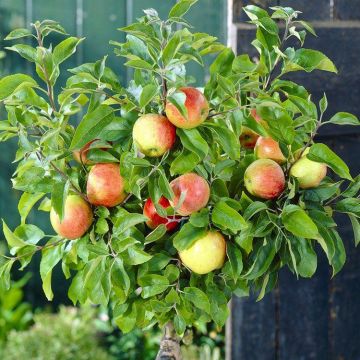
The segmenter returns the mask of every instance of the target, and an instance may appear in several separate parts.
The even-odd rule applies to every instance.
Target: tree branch
[[[181,353],[180,344],[180,340],[176,333],[172,322],[170,322],[165,325],[164,330],[164,334],[160,344],[160,349],[157,355],[156,360],[182,360]]]

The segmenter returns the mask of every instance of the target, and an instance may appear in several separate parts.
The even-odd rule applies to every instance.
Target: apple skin
[[[255,156],[259,159],[270,159],[275,161],[280,164],[283,164],[286,160],[281,150],[278,142],[269,137],[264,137],[260,136],[257,141],[254,150]]]
[[[165,218],[159,215],[157,212],[153,202],[151,198],[148,198],[144,204],[143,213],[149,219],[146,223],[147,225],[150,229],[154,229],[161,224],[166,224],[167,231],[172,231],[176,229],[178,225],[178,222],[168,222],[172,217]],[[171,206],[169,201],[165,197],[161,197],[157,203],[165,209]],[[176,216],[175,219],[180,219],[180,217]]]
[[[249,128],[243,125],[242,130],[242,131],[239,138],[241,146],[247,149],[254,149],[256,143],[260,135],[255,132]],[[253,118],[259,123],[262,123],[263,121],[259,115],[257,114],[256,109],[251,109],[250,113]]]
[[[176,128],[166,117],[158,114],[145,114],[147,115],[140,116],[133,127],[133,141],[140,152],[149,157],[158,157],[163,155],[167,151],[171,149],[175,142],[176,138]]]
[[[184,265],[192,271],[198,274],[206,274],[223,266],[226,255],[226,242],[222,234],[216,231],[208,231],[205,236],[199,239],[189,248],[179,252],[179,256]]]
[[[124,189],[125,184],[124,180],[120,174],[120,168],[119,164],[109,163],[99,163],[92,167],[89,173],[87,183],[87,196],[90,203],[96,206],[114,207],[122,202],[126,196]]]
[[[177,213],[182,216],[186,216],[198,211],[206,206],[209,200],[210,194],[210,188],[206,180],[200,176],[194,173],[186,173],[173,180],[170,184],[175,196],[169,201],[172,207],[176,208],[181,196],[181,193],[186,193],[185,199],[178,210],[177,208]]]
[[[82,237],[86,233],[90,227],[93,221],[93,215],[92,210],[90,206],[81,196],[77,195],[68,195],[65,202],[64,215],[63,219],[60,223],[60,218],[53,208],[51,209],[50,214],[50,218],[51,224],[56,233],[63,237],[67,239],[72,240]]]
[[[255,161],[249,165],[245,172],[244,177],[245,186],[249,193],[257,197],[268,200],[277,198],[285,189],[285,178],[284,173],[282,169],[279,164],[272,160],[268,159],[260,159]]]
[[[205,121],[209,113],[209,105],[207,100],[204,95],[200,91],[195,88],[191,87],[183,87],[178,90],[182,92],[186,95],[185,106],[187,110],[188,118],[183,117],[177,108],[171,102],[167,102],[165,108],[166,114],[170,122],[179,128],[189,129],[194,128],[198,126]]]
[[[73,156],[76,161],[80,164],[88,165],[92,165],[95,163],[86,157],[90,149],[90,146],[95,142],[99,141],[99,139],[94,139],[86,144],[79,150],[74,150],[73,152]],[[101,150],[105,150],[108,148],[101,148]]]
[[[290,170],[290,175],[296,178],[298,182],[301,189],[306,189],[318,187],[321,182],[327,174],[327,168],[326,164],[321,163],[310,160],[306,156],[309,152],[311,148],[307,148],[303,153],[301,157],[293,164]]]

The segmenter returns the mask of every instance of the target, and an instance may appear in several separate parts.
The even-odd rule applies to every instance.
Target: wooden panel
[[[338,20],[359,20],[360,18],[360,10],[359,1],[357,0],[334,0],[334,18]]]
[[[289,6],[297,10],[302,11],[301,17],[306,20],[329,20],[331,12],[330,6],[331,0],[302,1],[284,0],[280,0],[278,5],[285,6]]]
[[[234,297],[232,301],[232,316],[231,329],[232,333],[231,354],[231,359],[236,360],[271,360],[275,359],[276,350],[275,343],[276,327],[275,320],[275,298],[274,294],[270,294],[261,301],[257,303],[255,298],[251,297],[247,299],[242,299]]]

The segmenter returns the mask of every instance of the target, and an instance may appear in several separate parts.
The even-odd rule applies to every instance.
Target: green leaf
[[[52,301],[53,297],[53,293],[51,285],[52,270],[57,264],[61,259],[63,254],[64,246],[56,245],[58,246],[49,247],[42,250],[42,256],[40,264],[40,273],[42,281],[43,287],[44,292],[48,300]],[[57,240],[50,240],[48,243],[49,245],[55,242]]]
[[[316,225],[309,216],[303,209],[296,205],[287,205],[284,209],[281,215],[282,222],[287,230],[296,236],[297,236],[309,239],[314,239],[318,237],[318,229]]]
[[[188,223],[185,223],[180,230],[173,239],[173,243],[175,248],[179,251],[182,251],[187,249],[193,245],[197,240],[205,236],[207,232],[205,228],[194,227],[192,224]]]
[[[193,226],[198,227],[207,227],[209,224],[209,209],[205,208],[199,211],[192,214],[191,215],[189,221]]]
[[[328,122],[327,120],[326,124],[329,123],[340,125],[351,125],[358,126],[360,125],[360,121],[359,120],[355,115],[345,112],[337,112]]]
[[[36,245],[45,235],[43,231],[41,229],[34,225],[30,224],[24,224],[19,226],[15,229],[14,234],[16,236],[26,243],[28,245]]]
[[[81,42],[86,38],[82,38],[70,37],[61,42],[54,48],[53,53],[53,60],[55,65],[59,65],[63,62],[73,54],[75,53],[76,49],[80,42]]]
[[[316,70],[320,70],[332,72],[337,73],[337,69],[331,60],[325,55],[319,51],[310,49],[301,48],[293,52],[285,51],[286,55],[288,56],[288,60],[285,61],[283,72],[288,72],[302,70],[309,72]]]
[[[348,214],[349,217],[351,222],[354,234],[355,247],[356,245],[357,247],[360,242],[360,223],[358,219],[353,215],[352,214]]]
[[[298,237],[291,237],[292,246],[296,249],[299,255],[299,258],[296,265],[297,269],[299,275],[305,278],[309,278],[313,276],[316,271],[317,267],[317,256],[314,250],[310,241],[306,239]]]
[[[21,88],[26,87],[33,87],[37,86],[37,85],[36,81],[32,79],[33,78],[29,76],[24,74],[13,74],[15,75],[10,75],[2,78],[0,81],[0,101],[1,101],[13,94],[15,91]]]
[[[235,210],[231,207],[224,201],[219,201],[214,207],[212,213],[212,222],[221,229],[225,230],[229,230],[236,234],[239,231],[248,227],[248,225],[242,216]]]
[[[115,221],[114,226],[116,229],[116,233],[119,234],[123,233],[125,231],[130,228],[142,223],[146,222],[148,219],[147,217],[141,214],[135,213],[126,213],[128,214],[124,214]]]
[[[154,274],[148,274],[143,276],[138,279],[138,283],[142,288],[142,297],[145,299],[164,292],[169,286],[169,282],[168,278],[162,275]]]
[[[9,229],[4,220],[3,221],[3,232],[6,240],[10,249],[14,249],[15,250],[23,247],[27,245],[22,239],[17,236]]]
[[[184,319],[180,314],[176,314],[174,318],[174,326],[176,333],[180,336],[182,336],[184,333],[186,329],[186,323]]]
[[[4,40],[13,40],[25,37],[33,36],[31,31],[27,29],[23,28],[19,28],[12,31],[6,36]]]
[[[306,156],[311,160],[314,161],[327,164],[331,169],[341,177],[349,180],[353,180],[352,176],[350,175],[349,168],[341,158],[337,155],[325,144],[318,143],[311,146],[310,151]]]
[[[138,59],[136,60],[132,60],[128,61],[123,65],[130,67],[132,67],[138,69],[145,70],[149,70],[153,71],[153,65],[152,65],[144,60]]]
[[[262,276],[267,270],[271,264],[274,258],[276,251],[273,241],[268,241],[264,241],[264,245],[260,247],[256,253],[255,259],[252,265],[248,271],[244,276],[245,279],[252,280],[256,279]]]
[[[163,51],[162,56],[163,61],[166,66],[174,57],[179,49],[181,45],[180,40],[181,42],[181,35],[180,31],[177,31],[166,45]]]
[[[61,222],[63,219],[66,199],[68,194],[70,185],[70,181],[65,181],[67,182],[56,183],[53,188],[53,191],[51,197],[51,203],[52,207],[58,215]]]
[[[263,18],[269,17],[269,15],[266,10],[254,5],[247,5],[249,6],[245,6],[243,9],[248,17],[252,20],[255,20]]]
[[[211,129],[211,130],[214,135],[215,140],[217,140],[226,153],[229,155],[230,159],[236,160],[240,158],[240,146],[239,137],[237,137],[233,131],[226,127],[215,123],[206,122],[204,125],[205,126]]]
[[[190,151],[196,154],[202,159],[206,157],[208,153],[209,149],[208,143],[207,143],[198,130],[194,128],[195,129],[177,129],[177,133],[184,147]]]
[[[219,74],[225,76],[231,73],[232,67],[233,62],[235,57],[233,50],[230,48],[225,48],[217,57],[210,67],[210,74],[214,76],[216,80]]]
[[[141,93],[140,98],[139,104],[141,108],[143,108],[152,101],[152,100],[156,95],[158,91],[158,86],[153,84],[147,84],[143,89]]]
[[[37,53],[36,49],[28,45],[24,44],[16,44],[10,47],[6,47],[5,49],[16,52],[22,57],[31,62],[35,62],[37,58]]]
[[[130,294],[129,293],[130,288],[131,284],[129,276],[125,270],[123,262],[121,258],[117,257],[118,258],[115,258],[113,263],[111,276],[113,285],[117,286],[123,289],[126,295]]]
[[[260,201],[255,201],[248,206],[244,212],[243,216],[246,221],[250,220],[253,216],[262,211],[264,211],[268,209],[267,205],[264,203]]]
[[[321,113],[325,113],[326,110],[328,106],[328,102],[325,92],[322,98],[319,103],[319,108],[320,106]]]
[[[167,97],[167,101],[168,101],[175,106],[182,116],[186,119],[188,119],[188,114],[187,109],[185,105],[186,99],[186,94],[183,92],[181,91],[177,91]]]
[[[208,298],[206,294],[201,290],[195,287],[187,287],[185,288],[184,289],[184,297],[198,308],[208,313],[210,312],[210,303]]]
[[[179,156],[176,157],[172,162],[170,167],[170,171],[171,175],[180,174],[184,174],[193,170],[200,161],[200,159],[198,155],[185,149],[183,149]]]
[[[38,194],[28,193],[24,192],[21,197],[18,204],[18,210],[21,217],[21,223],[24,224],[28,215],[33,207],[45,194],[42,193]]]
[[[358,198],[348,198],[340,200],[336,203],[335,208],[336,211],[349,214],[355,215],[356,217],[360,217],[360,199]]]
[[[104,105],[100,105],[93,111],[85,115],[76,130],[74,135],[70,146],[70,150],[81,149],[85,144],[94,139],[100,134],[104,127],[110,124],[114,118],[114,110],[110,106]]]
[[[166,234],[167,230],[166,225],[164,224],[160,224],[160,225],[156,227],[153,231],[146,236],[145,240],[145,244],[148,244],[156,241],[160,239]]]
[[[5,262],[0,265],[0,284],[3,284],[5,290],[9,290],[11,285],[11,281],[10,276],[11,269],[15,261],[15,259],[12,259]]]
[[[237,248],[238,247],[230,242],[228,242],[227,245],[227,253],[231,267],[233,278],[235,282],[236,282],[240,275],[242,271],[243,267],[242,255],[241,251]]]
[[[125,260],[125,255],[124,256],[125,262],[129,265],[137,265],[142,264],[148,261],[152,258],[152,256],[144,251],[139,247],[132,247],[127,249],[127,256]]]
[[[174,17],[176,18],[180,18],[186,14],[189,10],[198,0],[181,0],[175,4],[171,9],[168,16],[170,18]]]

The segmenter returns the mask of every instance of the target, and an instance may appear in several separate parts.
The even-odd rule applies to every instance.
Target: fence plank
[[[334,18],[338,20],[359,20],[360,18],[360,10],[359,1],[357,0],[334,0]]]

